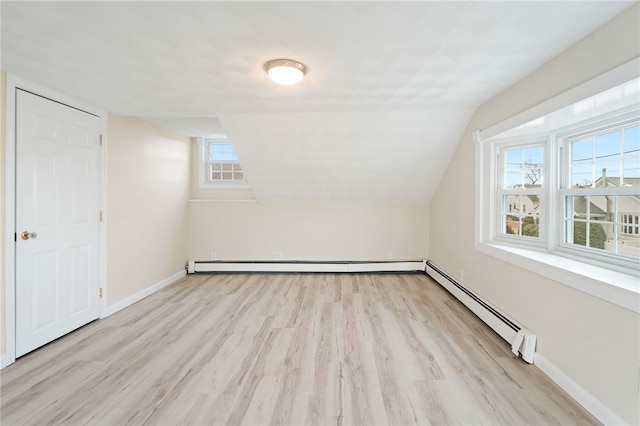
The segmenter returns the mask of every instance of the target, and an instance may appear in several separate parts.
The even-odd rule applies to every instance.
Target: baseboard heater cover
[[[336,273],[367,272],[424,272],[426,260],[399,260],[377,261],[200,261],[190,260],[186,268],[188,273],[209,272],[301,272]]]
[[[425,261],[426,265],[425,272],[446,289],[506,341],[511,344],[512,352],[517,356],[521,354],[523,360],[531,364],[534,362],[534,358],[537,336],[527,329],[520,325],[493,306],[460,283],[430,261]]]

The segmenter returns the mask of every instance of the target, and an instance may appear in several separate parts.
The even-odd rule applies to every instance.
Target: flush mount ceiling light
[[[275,59],[265,63],[264,68],[271,79],[278,84],[287,85],[292,85],[301,81],[305,74],[307,68],[301,63],[293,60],[285,59]]]

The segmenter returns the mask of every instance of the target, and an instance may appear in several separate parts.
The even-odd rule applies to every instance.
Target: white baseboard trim
[[[105,313],[103,317],[106,317],[115,313],[133,304],[154,293],[178,280],[186,275],[186,270],[182,270],[169,277],[126,298],[106,307]]]
[[[328,273],[378,272],[407,272],[424,271],[426,261],[422,260],[355,261],[196,261],[192,260],[188,262],[187,268],[189,273],[205,272],[274,272],[281,273],[292,272],[303,273],[307,272]]]
[[[628,424],[604,404],[568,376],[556,366],[539,353],[535,353],[534,364],[546,375],[566,392],[589,412],[605,425],[625,425]]]
[[[506,341],[511,345],[515,339],[519,330],[523,328],[522,326],[498,310],[476,294],[467,288],[461,283],[435,266],[430,260],[427,264],[425,272],[439,284],[474,313],[479,318]]]

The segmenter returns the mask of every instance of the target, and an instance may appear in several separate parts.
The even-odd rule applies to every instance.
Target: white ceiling
[[[522,78],[633,3],[633,1],[503,2],[396,2],[347,2],[333,1],[311,2],[16,2],[2,1],[2,69],[105,109],[114,114],[138,116],[189,136],[227,135],[235,147],[258,202],[349,202],[428,203],[475,108]],[[269,82],[262,67],[268,59],[289,58],[304,62],[309,72],[301,84],[289,88]]]

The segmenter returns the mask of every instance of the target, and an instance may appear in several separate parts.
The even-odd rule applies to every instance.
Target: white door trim
[[[107,289],[106,270],[106,222],[107,216],[106,207],[107,123],[107,112],[94,106],[72,98],[40,85],[7,73],[6,85],[5,174],[5,205],[4,209],[5,217],[5,239],[4,244],[5,250],[4,339],[4,351],[0,359],[0,369],[15,362],[16,346],[15,323],[16,325],[15,298],[15,186],[16,153],[15,138],[16,112],[16,89],[21,89],[89,113],[98,116],[101,122],[101,132],[103,136],[103,148],[100,178],[100,204],[103,215],[103,220],[100,232],[100,286],[103,290],[103,296],[99,304],[99,318],[104,317],[106,310],[106,293]]]

